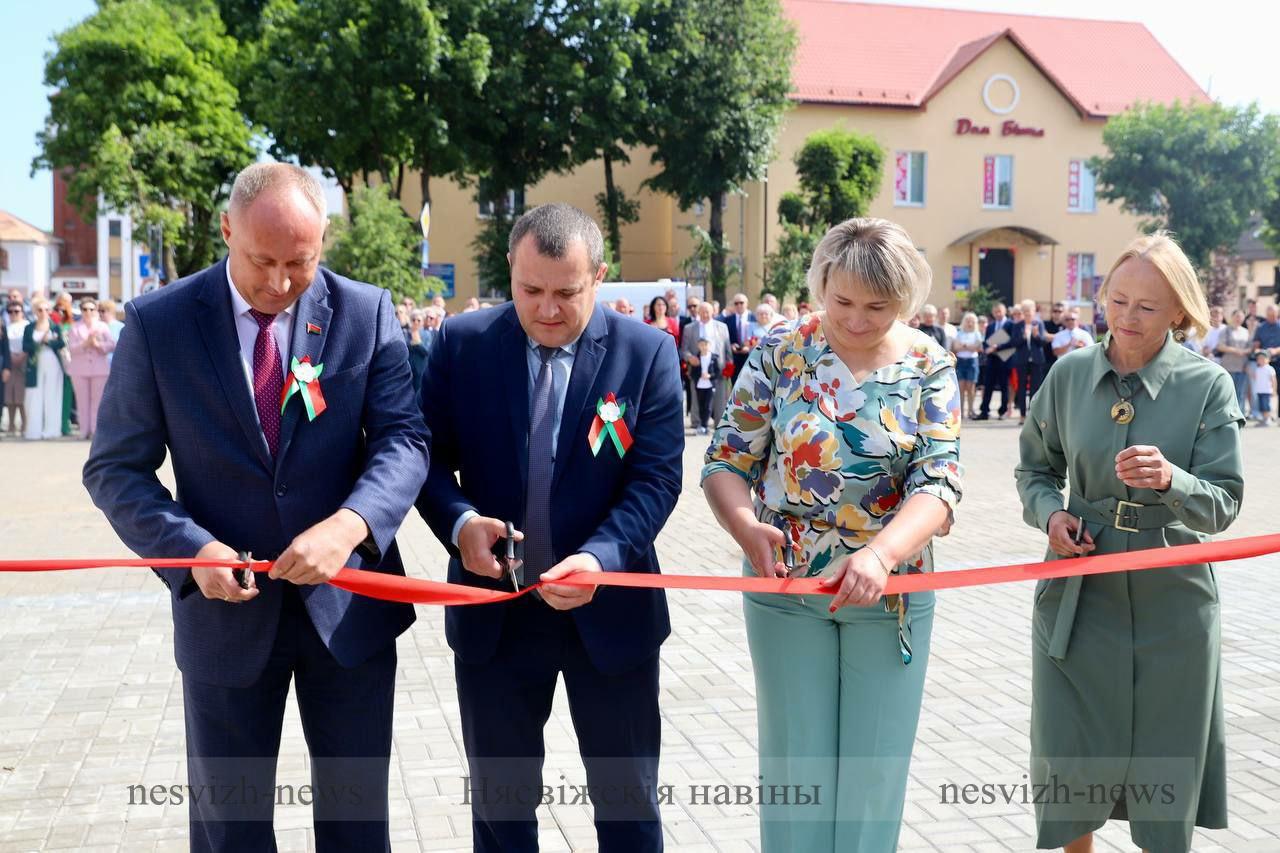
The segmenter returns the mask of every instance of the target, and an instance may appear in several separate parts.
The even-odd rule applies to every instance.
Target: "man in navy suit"
[[[548,581],[552,584],[508,603],[448,608],[445,633],[453,650],[464,742],[470,766],[466,795],[472,806],[473,845],[476,851],[535,851],[538,843],[535,810],[542,792],[543,728],[550,715],[558,675],[562,674],[593,800],[600,851],[657,851],[663,847],[656,796],[660,730],[658,703],[659,646],[670,632],[665,595],[659,590],[583,587],[553,583],[572,573],[660,571],[653,544],[681,491],[683,438],[680,373],[672,336],[597,306],[595,293],[606,272],[601,232],[587,214],[565,204],[536,207],[516,222],[508,241],[513,301],[496,309],[455,317],[443,326],[430,355],[419,399],[433,438],[433,462],[417,508],[450,552],[449,581],[494,589],[511,589],[511,580],[493,552],[510,521],[522,532],[523,582]]]
[[[397,637],[415,620],[412,607],[352,595],[324,583],[344,567],[404,575],[394,536],[425,480],[427,433],[413,400],[406,346],[388,292],[338,276],[318,266],[326,220],[323,191],[314,177],[292,165],[262,162],[238,175],[221,227],[230,257],[201,272],[129,303],[84,477],[85,486],[126,546],[141,556],[235,560],[239,550],[276,562],[268,577],[235,576],[230,568],[158,570],[172,597],[175,655],[183,679],[192,851],[275,851],[272,810],[283,714],[292,678],[311,759],[316,850],[324,851],[388,851],[387,790]],[[177,488],[173,497],[155,477],[168,451]]]
[[[753,317],[748,309],[748,297],[743,293],[737,293],[732,298],[730,304],[718,319],[728,328],[735,380],[751,351],[748,341],[750,337]]]
[[[1003,303],[996,303],[992,309],[992,319],[988,326],[984,336],[984,343],[987,354],[986,373],[980,411],[974,420],[987,420],[990,416],[991,399],[994,391],[999,390],[1001,395],[1001,402],[998,412],[999,418],[1005,418],[1010,408],[1010,376],[1011,366],[1008,362],[1016,352],[1017,344],[1013,336],[1014,330],[1013,325],[1006,315],[1006,308]],[[1005,342],[998,345],[992,344],[992,338],[998,333],[1002,333],[998,339]]]

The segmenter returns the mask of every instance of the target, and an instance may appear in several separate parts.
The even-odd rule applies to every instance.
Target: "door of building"
[[[979,271],[979,284],[989,288],[996,294],[998,300],[1007,306],[1012,304],[1014,299],[1014,255],[1009,249],[995,249],[990,248],[980,250]]]

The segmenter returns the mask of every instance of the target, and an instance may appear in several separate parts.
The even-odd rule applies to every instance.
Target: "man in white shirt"
[[[1074,350],[1088,346],[1093,343],[1092,335],[1079,327],[1079,311],[1073,308],[1067,311],[1063,317],[1063,328],[1059,330],[1052,340],[1051,346],[1055,357],[1060,358]]]
[[[1213,306],[1210,310],[1210,327],[1207,332],[1200,351],[1204,356],[1220,364],[1220,357],[1215,351],[1221,335],[1226,326],[1224,319],[1224,310],[1222,306]]]

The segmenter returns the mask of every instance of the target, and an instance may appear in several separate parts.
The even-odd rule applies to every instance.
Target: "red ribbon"
[[[1246,559],[1280,552],[1280,533],[1260,536],[1043,562],[891,576],[884,594],[908,593],[1022,581],[1113,573]],[[822,578],[776,578],[612,572],[582,572],[555,581],[560,585],[707,590],[812,595],[833,593],[820,585]],[[409,603],[441,605],[466,605],[498,602],[513,599],[545,584],[538,583],[517,593],[345,568],[330,583],[338,588],[373,598]],[[200,567],[250,568],[259,573],[271,570],[272,562],[177,559],[49,559],[0,561],[0,571],[48,571],[124,567],[177,568]]]

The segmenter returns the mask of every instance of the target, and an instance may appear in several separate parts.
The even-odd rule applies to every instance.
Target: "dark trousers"
[[[1029,406],[1029,401],[1038,391],[1047,372],[1047,366],[1043,364],[1024,364],[1018,366],[1019,383],[1016,395],[1017,407],[1022,417],[1026,417]]]
[[[1001,403],[998,412],[1002,417],[1008,410],[1010,402],[1010,394],[1009,390],[1010,372],[1008,364],[992,354],[987,360],[985,380],[980,411],[980,416],[989,416],[990,405],[993,391],[999,390],[1001,395]]]
[[[340,667],[322,643],[304,609],[295,586],[287,586],[276,639],[264,673],[256,683],[246,688],[223,688],[183,677],[188,767],[191,851],[276,852],[272,820],[274,805],[299,807],[311,802],[317,851],[390,851],[387,794],[396,655],[394,642],[359,667]],[[296,678],[296,693],[303,730],[312,761],[310,780],[289,780],[276,790],[276,766],[284,714],[291,678]]]
[[[699,426],[705,426],[712,419],[712,404],[715,389],[713,388],[698,388],[694,390],[697,396],[697,418]]]
[[[473,664],[454,658],[463,737],[471,771],[464,794],[472,809],[473,850],[488,853],[521,853],[538,850],[536,808],[542,798],[545,725],[550,715],[558,677],[562,672],[594,811],[600,853],[655,853],[664,849],[657,800],[660,721],[658,706],[658,655],[626,673],[606,676],[591,664],[571,616],[529,596],[510,603],[496,655],[488,662]],[[563,789],[571,802],[584,780],[556,778],[545,781],[557,799]]]

